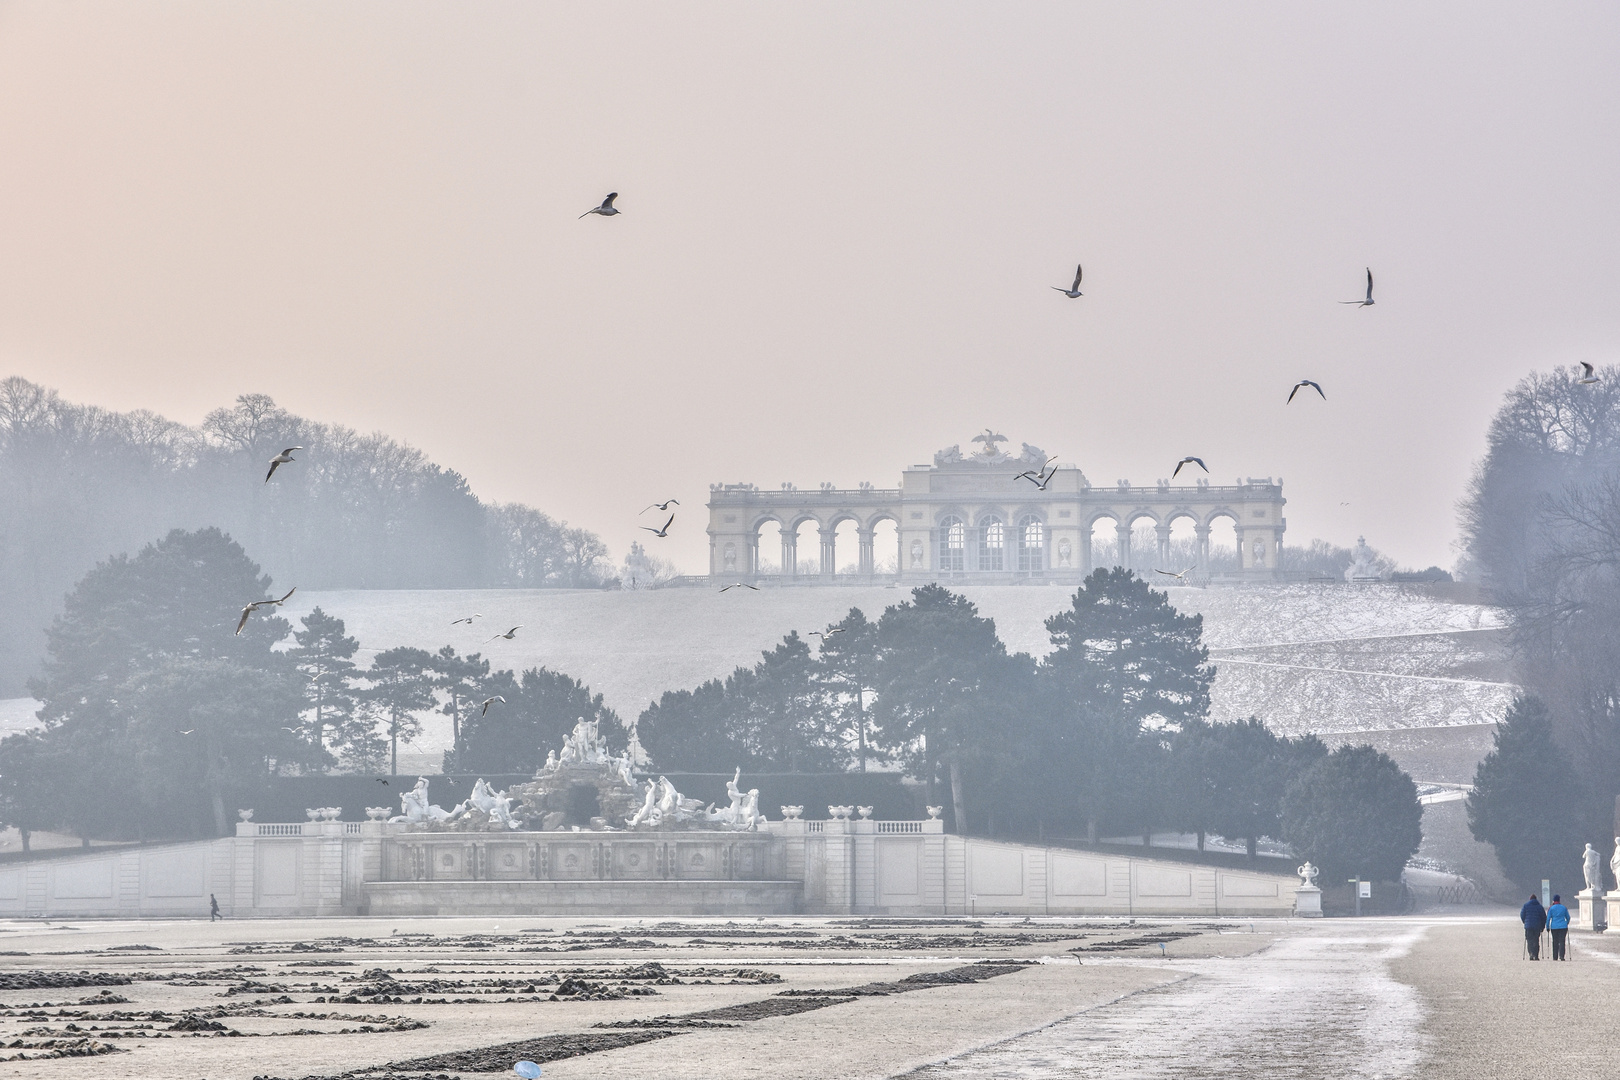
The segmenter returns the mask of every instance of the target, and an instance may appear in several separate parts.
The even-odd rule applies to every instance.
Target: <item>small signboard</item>
[[[1358,899],[1370,899],[1372,895],[1372,882],[1365,880],[1360,880],[1358,883]]]
[[[1550,879],[1541,879],[1541,901],[1544,908],[1551,904]]]

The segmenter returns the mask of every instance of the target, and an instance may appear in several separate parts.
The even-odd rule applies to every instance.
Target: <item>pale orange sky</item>
[[[902,468],[988,425],[1080,465],[1095,483],[1165,477],[1182,454],[1204,456],[1216,478],[1283,476],[1291,542],[1367,539],[1408,565],[1452,564],[1456,504],[1501,394],[1530,368],[1619,358],[1620,10],[1609,4],[1178,5],[278,3],[0,4],[0,370],[59,388],[68,398],[192,421],[243,392],[265,392],[301,415],[391,433],[463,473],[483,498],[524,501],[600,532],[621,557],[646,502],[677,495],[686,511],[658,551],[696,572],[707,565],[701,505],[711,480],[894,485]],[[1348,308],[1368,263],[1379,277],[1375,308]],[[1300,377],[1321,381],[1329,401],[1282,402]],[[576,219],[610,189],[620,191],[621,217]],[[1056,294],[1084,259],[1083,300]]]

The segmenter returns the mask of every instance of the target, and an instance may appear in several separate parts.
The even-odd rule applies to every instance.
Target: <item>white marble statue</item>
[[[1604,894],[1601,870],[1601,855],[1593,845],[1588,843],[1583,854],[1583,872],[1587,888],[1594,897]]]
[[[597,721],[587,721],[581,716],[570,734],[566,737],[559,761],[559,765],[574,764],[599,764],[609,761],[610,757],[605,740],[600,736]]]
[[[424,823],[429,821],[440,822],[449,820],[454,816],[451,812],[430,803],[428,797],[428,779],[420,776],[413,789],[401,794],[402,814],[391,819],[392,822]],[[456,807],[458,814],[464,805]]]
[[[1620,836],[1615,837],[1615,845],[1614,852],[1610,861],[1610,869],[1617,882],[1620,883]]]
[[[542,769],[543,772],[555,772],[559,766],[557,753],[554,749],[548,751],[547,759]]]
[[[1307,860],[1304,864],[1297,868],[1296,872],[1301,876],[1304,887],[1315,887],[1316,879],[1319,874],[1319,869]]]
[[[512,815],[509,796],[504,792],[495,792],[485,779],[479,778],[475,783],[471,797],[468,801],[472,807],[478,809],[503,826],[510,829],[519,829],[522,823]]]
[[[657,799],[659,792],[659,781],[648,780],[643,803],[637,813],[631,817],[627,823],[629,827],[633,828],[644,823],[655,826],[658,822],[652,819],[657,812]]]
[[[661,776],[655,781],[648,781],[643,805],[627,824],[632,827],[644,824],[655,827],[668,823],[691,820],[698,815],[700,804],[697,800],[683,797],[667,777]]]
[[[613,760],[619,776],[625,785],[633,786],[634,782],[632,772],[632,757],[628,752]]]
[[[759,811],[758,804],[759,789],[750,789],[743,801],[739,818],[735,824],[739,827],[752,831],[767,820]]]

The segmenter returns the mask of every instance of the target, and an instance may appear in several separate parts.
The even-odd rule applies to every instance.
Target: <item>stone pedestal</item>
[[[1296,917],[1315,918],[1323,917],[1321,897],[1321,889],[1313,885],[1304,885],[1295,889],[1295,906],[1294,913]]]
[[[1572,928],[1588,931],[1604,931],[1607,927],[1607,905],[1603,892],[1589,888],[1578,893],[1575,898],[1576,902],[1575,909],[1572,913]]]

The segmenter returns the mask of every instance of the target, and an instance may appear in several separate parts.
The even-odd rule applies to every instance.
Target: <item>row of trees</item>
[[[638,717],[637,736],[661,768],[703,770],[724,762],[762,771],[814,771],[896,764],[942,795],[959,830],[1036,835],[1075,826],[1094,842],[1101,832],[1144,833],[1166,828],[1246,838],[1251,856],[1260,837],[1286,838],[1330,871],[1395,878],[1422,839],[1415,785],[1390,759],[1364,746],[1331,752],[1316,738],[1281,739],[1257,720],[1212,726],[1207,719],[1212,672],[1201,639],[1201,617],[1183,615],[1133,573],[1115,568],[1095,571],[1047,626],[1054,648],[1041,662],[1006,650],[993,625],[965,598],[936,585],[924,586],[872,622],[857,608],[821,633],[817,651],[793,632],[755,664],[689,691],[670,691]]]
[[[69,586],[109,551],[128,551],[175,528],[221,527],[263,557],[275,578],[304,586],[394,588],[596,586],[613,574],[600,538],[526,506],[482,504],[459,474],[435,464],[419,451],[380,434],[367,434],[294,416],[263,395],[245,395],[192,428],[144,411],[121,413],[64,402],[55,392],[17,377],[0,380],[0,606],[8,615],[0,634],[0,696],[17,694],[40,658],[39,632]],[[269,458],[289,445],[306,449],[268,483],[263,482]]]
[[[1388,759],[1367,748],[1329,751],[1318,739],[1280,739],[1257,720],[1215,726],[1206,722],[1213,671],[1201,639],[1202,617],[1183,615],[1133,573],[1117,568],[1094,572],[1046,626],[1054,648],[1040,661],[1009,651],[970,600],[933,584],[871,621],[857,608],[821,633],[815,651],[796,633],[724,680],[666,694],[639,717],[636,735],[661,770],[823,772],[897,766],[923,781],[962,831],[1022,836],[1082,829],[1087,837],[1170,828],[1248,838],[1251,856],[1260,837],[1284,838],[1330,871],[1394,877],[1419,843],[1418,809],[1412,784]],[[238,604],[270,593],[270,579],[221,531],[174,532],[159,543],[100,564],[80,581],[48,633],[48,660],[34,689],[44,727],[0,741],[0,818],[26,829],[67,826],[83,835],[178,835],[226,828],[228,797],[264,777],[344,768],[380,771],[434,709],[449,715],[456,730],[449,770],[485,773],[533,772],[579,716],[596,720],[616,751],[628,745],[629,731],[588,687],[551,670],[493,671],[481,656],[403,647],[383,650],[363,669],[342,621],[316,609],[296,628],[266,608],[233,634]]]
[[[571,678],[541,669],[494,672],[481,656],[399,647],[380,651],[366,669],[355,663],[359,645],[340,620],[316,608],[296,630],[269,607],[251,617],[239,635],[232,632],[242,599],[269,595],[271,582],[236,543],[216,529],[173,533],[132,556],[115,557],[93,568],[68,595],[63,613],[50,628],[43,676],[29,687],[42,702],[41,727],[0,741],[0,818],[22,829],[66,828],[83,836],[185,835],[226,829],[227,796],[267,776],[328,770],[393,771],[399,743],[419,735],[423,716],[438,709],[451,717],[460,735],[450,757],[477,771],[508,772],[537,766],[536,747],[557,744],[578,715],[596,718],[623,743],[623,727],[600,700]],[[492,694],[507,698],[486,717],[477,716],[476,704]]]
[[[1467,561],[1506,613],[1517,676],[1526,693],[1499,727],[1493,752],[1480,766],[1468,811],[1474,836],[1493,845],[1506,874],[1526,889],[1545,878],[1579,883],[1582,844],[1611,837],[1620,785],[1620,368],[1609,366],[1588,383],[1572,368],[1529,375],[1510,392],[1489,427],[1486,454],[1477,467],[1461,515]]]

